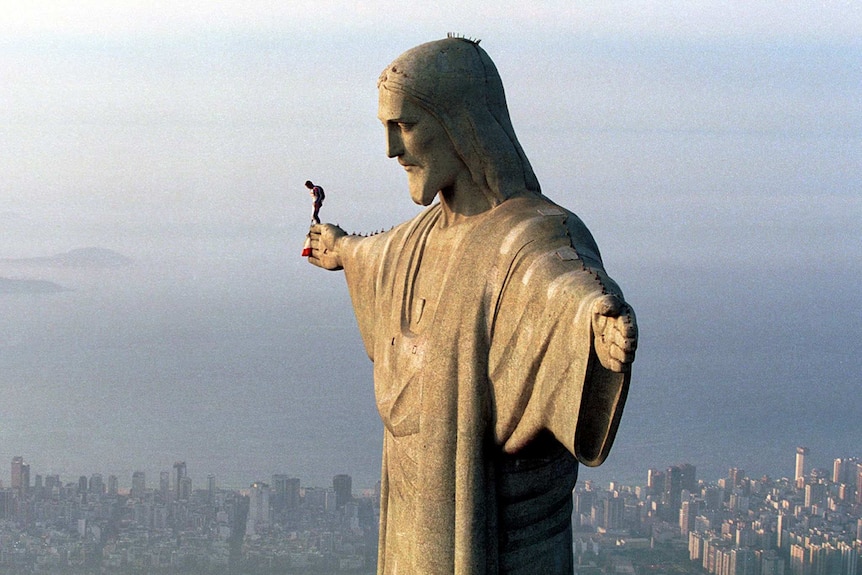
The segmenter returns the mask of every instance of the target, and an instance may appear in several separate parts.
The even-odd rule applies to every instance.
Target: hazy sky
[[[50,215],[60,227],[93,219],[90,234],[119,235],[177,224],[225,229],[240,225],[279,225],[282,214],[304,201],[295,184],[314,177],[331,187],[329,215],[381,227],[392,224],[381,212],[413,213],[409,202],[391,200],[404,178],[382,154],[382,134],[376,119],[375,78],[384,65],[406,48],[453,31],[483,39],[506,83],[515,126],[548,194],[566,204],[566,192],[585,197],[579,213],[606,198],[617,207],[664,210],[662,200],[699,204],[709,202],[719,218],[740,201],[806,201],[846,214],[852,206],[812,199],[827,194],[853,203],[858,195],[841,189],[858,175],[860,108],[859,32],[862,28],[862,9],[854,2],[749,3],[595,2],[499,3],[492,8],[455,1],[432,12],[388,2],[36,2],[5,7],[0,18],[0,121],[1,217]],[[690,145],[685,136],[714,134],[715,140]],[[740,137],[742,147],[724,145],[728,137]],[[625,131],[633,137],[604,144]],[[27,250],[10,243],[0,251]]]
[[[383,132],[376,118],[376,79],[382,68],[405,49],[453,32],[480,39],[503,76],[515,129],[547,195],[582,216],[598,240],[608,268],[638,309],[644,338],[630,411],[638,424],[667,416],[658,405],[637,415],[648,394],[690,377],[720,378],[726,364],[742,365],[761,395],[738,397],[740,405],[782,396],[790,363],[795,377],[838,382],[833,394],[854,393],[862,351],[859,285],[862,263],[862,8],[858,2],[466,2],[444,2],[433,10],[387,1],[105,2],[11,2],[0,13],[0,258],[45,255],[96,244],[160,266],[163,274],[139,284],[157,296],[145,300],[167,317],[189,301],[240,301],[247,292],[254,316],[288,315],[279,339],[307,338],[310,320],[321,324],[312,337],[350,342],[316,377],[339,377],[363,361],[340,277],[323,275],[296,258],[310,213],[304,180],[317,180],[328,190],[323,218],[356,232],[387,228],[418,212],[407,196],[403,171],[384,155]],[[623,426],[615,453],[650,448],[634,440],[648,432]],[[656,465],[668,465],[700,452],[679,453],[657,440]],[[0,419],[0,463],[27,447],[33,456],[41,446],[4,443]],[[249,421],[238,416],[224,425],[254,431]],[[846,430],[857,445],[862,443],[859,424]],[[806,435],[778,432],[792,446]],[[174,288],[189,298],[165,303]],[[789,421],[812,415],[787,408]],[[62,469],[92,466],[69,458]],[[704,415],[693,411],[679,416],[693,422]],[[842,345],[825,342],[840,329]],[[715,417],[709,430],[731,425]],[[81,318],[52,319],[71,326]],[[211,316],[201,302],[200,317]]]

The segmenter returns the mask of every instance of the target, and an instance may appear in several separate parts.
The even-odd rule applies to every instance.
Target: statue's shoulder
[[[579,216],[540,194],[527,194],[504,201],[499,207],[499,228],[506,231],[506,241],[520,245],[535,242],[540,243],[551,242],[555,243],[564,237],[576,251],[590,259],[600,262],[599,250],[591,233]]]
[[[578,225],[583,225],[579,218],[569,210],[557,204],[550,199],[543,195],[534,193],[526,193],[508,199],[498,206],[497,210],[501,215],[516,221],[536,220],[537,218],[558,217],[562,216],[566,219],[574,218]]]
[[[410,219],[395,225],[387,230],[382,230],[364,235],[362,239],[378,242],[383,242],[387,244],[402,242],[409,238],[425,232],[439,218],[441,209],[437,202]]]

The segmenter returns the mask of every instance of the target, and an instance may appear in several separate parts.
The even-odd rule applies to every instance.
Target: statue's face
[[[406,171],[411,198],[417,204],[426,206],[431,203],[439,191],[454,187],[460,177],[470,177],[468,169],[456,151],[452,142],[441,124],[436,118],[410,99],[400,94],[381,87],[379,91],[379,107],[378,116],[386,131],[387,156],[396,158]]]

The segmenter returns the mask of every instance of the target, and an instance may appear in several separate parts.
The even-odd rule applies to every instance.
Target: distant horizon
[[[43,479],[49,475],[60,475],[60,480],[64,485],[76,483],[81,477],[90,477],[95,474],[99,474],[105,479],[111,476],[116,476],[118,480],[118,492],[128,492],[131,488],[131,473],[144,472],[148,484],[152,485],[151,477],[158,478],[162,472],[171,472],[170,468],[154,473],[143,468],[137,468],[128,475],[129,486],[124,486],[121,476],[114,474],[106,474],[99,471],[92,471],[87,474],[69,474],[76,479],[63,482],[63,474],[53,473],[33,473],[31,468],[31,488],[36,475],[40,475]],[[673,466],[690,464],[695,467],[697,480],[707,483],[714,483],[727,476],[716,476],[711,479],[704,478],[700,470],[704,468],[696,462],[688,461],[676,461],[661,465],[652,466],[643,469],[643,483],[636,483],[610,478],[606,479],[599,484],[606,486],[611,483],[628,487],[645,486],[649,470],[664,470]],[[217,488],[226,490],[241,491],[258,482],[266,483],[274,475],[284,475],[300,479],[301,488],[324,488],[328,485],[306,484],[302,473],[273,472],[269,477],[258,477],[247,481],[245,486],[220,484],[218,472],[205,471],[201,483],[210,476],[215,476]],[[771,480],[793,480],[792,474],[776,474],[764,473],[750,474],[748,470],[740,467],[743,476],[755,480],[767,475]],[[815,471],[823,471],[831,478],[832,468],[810,465],[805,468],[805,477],[811,476]],[[833,464],[836,459],[858,459],[862,463],[862,448],[858,453],[835,455],[829,462]],[[597,484],[596,480],[582,478],[583,471],[590,469],[581,464],[576,488],[583,486],[586,481]],[[354,491],[364,492],[372,491],[376,488],[376,484],[359,486]],[[788,454],[788,467],[793,469],[796,455],[795,451]],[[202,488],[195,486],[195,473],[186,471],[193,482],[193,489],[198,490]],[[349,470],[342,470],[333,474],[332,478],[343,473],[353,477]],[[27,457],[19,454],[12,457],[23,457],[24,463],[29,465]],[[190,461],[194,470],[194,460],[181,460],[188,466]],[[0,480],[0,488],[7,488],[5,480]],[[813,454],[809,452],[806,457],[809,462]],[[731,465],[726,471],[736,467]]]

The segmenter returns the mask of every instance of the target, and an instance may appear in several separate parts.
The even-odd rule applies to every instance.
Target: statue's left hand
[[[612,372],[629,372],[634,359],[637,346],[638,331],[634,312],[630,306],[615,295],[604,295],[593,304],[592,313],[592,319],[594,338],[594,348],[601,365]]]
[[[312,264],[325,269],[332,270],[338,270],[342,269],[342,262],[339,249],[338,242],[347,235],[345,231],[339,227],[331,224],[315,224],[310,229],[312,253],[308,260]]]

